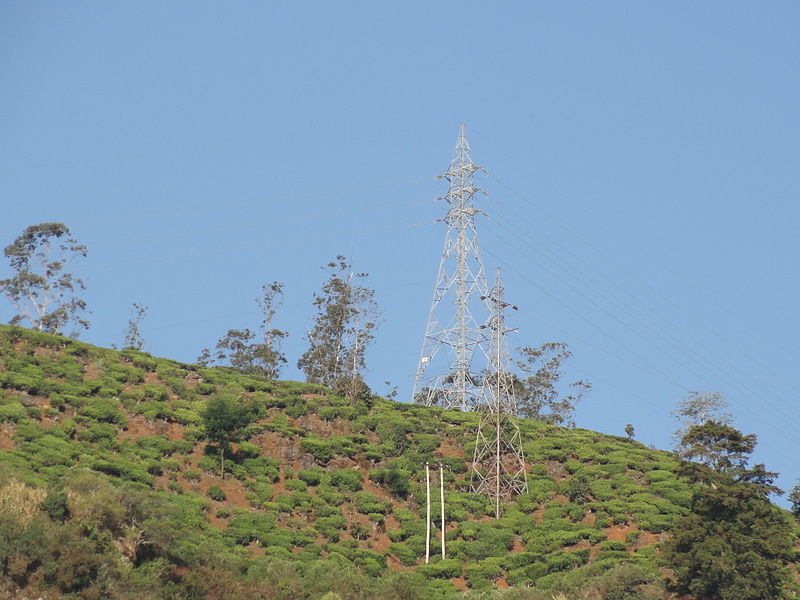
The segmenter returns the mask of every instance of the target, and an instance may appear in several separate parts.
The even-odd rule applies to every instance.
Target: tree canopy
[[[718,422],[710,421],[691,427],[681,439],[685,457],[700,460],[701,465],[687,465],[683,472],[697,483],[691,502],[691,514],[678,521],[664,547],[664,556],[675,572],[678,591],[695,595],[700,600],[724,599],[729,600],[778,600],[789,597],[788,590],[791,579],[788,565],[794,558],[795,533],[789,515],[770,502],[767,495],[779,491],[773,484],[776,474],[767,472],[761,464],[748,469],[749,457],[756,444],[756,437]]]
[[[574,412],[578,403],[591,388],[591,382],[580,380],[567,384],[567,391],[560,385],[564,362],[572,356],[565,342],[549,342],[535,348],[528,346],[519,349],[520,358],[516,362],[523,376],[517,377],[514,389],[519,415],[552,424],[574,426]]]
[[[220,453],[222,478],[224,478],[224,457],[230,446],[231,442],[237,439],[238,432],[250,422],[250,409],[238,401],[226,395],[218,395],[210,398],[201,416],[206,435],[208,439],[218,444]]]
[[[286,359],[280,347],[281,340],[288,336],[287,332],[273,327],[272,322],[283,297],[283,284],[275,282],[262,286],[262,295],[255,300],[262,312],[262,321],[259,327],[260,339],[258,333],[248,328],[242,329],[230,329],[217,343],[213,351],[207,348],[203,350],[198,358],[198,363],[205,366],[215,364],[228,365],[246,374],[263,376],[272,379],[277,379],[280,375],[281,368],[286,363]]]
[[[27,320],[31,328],[52,333],[61,333],[70,322],[79,328],[88,328],[89,322],[82,316],[87,310],[86,302],[78,294],[86,288],[84,281],[66,270],[68,263],[73,259],[87,256],[87,248],[72,237],[69,228],[62,223],[48,222],[27,227],[19,237],[4,249],[4,253],[14,274],[11,278],[0,280],[0,289],[7,297],[17,312],[11,319],[11,324],[18,324]]]
[[[365,394],[368,390],[363,382],[362,373],[366,366],[366,349],[373,340],[377,326],[379,310],[374,298],[374,291],[359,283],[366,280],[367,273],[354,273],[350,264],[344,256],[339,255],[323,268],[329,274],[319,293],[314,294],[313,304],[317,312],[307,338],[309,344],[308,348],[298,361],[297,366],[305,373],[307,381],[333,387],[352,399]]]

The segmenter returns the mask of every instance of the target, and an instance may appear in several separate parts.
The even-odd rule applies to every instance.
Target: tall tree
[[[142,350],[144,346],[144,340],[141,331],[141,323],[146,315],[149,307],[139,303],[132,303],[132,309],[133,316],[129,320],[124,340],[123,349]]]
[[[288,336],[287,332],[273,327],[272,321],[283,299],[283,284],[275,282],[262,286],[262,295],[255,300],[262,312],[262,319],[259,329],[261,336],[260,342],[257,333],[249,329],[229,329],[224,337],[217,342],[213,352],[209,349],[204,349],[198,358],[198,363],[205,366],[213,364],[227,364],[247,374],[263,376],[272,379],[277,379],[286,359],[280,348],[280,341]]]
[[[791,489],[787,497],[791,504],[791,512],[795,518],[800,519],[800,482]]]
[[[15,275],[7,279],[0,280],[0,289],[8,298],[18,313],[9,321],[14,325],[27,320],[31,328],[54,333],[61,333],[66,325],[71,322],[79,328],[88,328],[90,322],[81,316],[87,309],[86,302],[77,294],[86,288],[84,281],[65,269],[71,259],[87,256],[87,248],[72,237],[69,228],[61,223],[42,223],[27,227],[18,238],[3,250]]]
[[[312,327],[306,337],[309,344],[308,348],[298,361],[297,365],[305,374],[308,382],[317,383],[336,388],[352,400],[368,393],[362,374],[365,367],[366,348],[373,341],[380,311],[374,299],[374,291],[361,284],[367,277],[367,273],[353,273],[351,266],[344,256],[340,255],[324,267],[329,275],[320,292],[314,294],[313,304],[317,312]]]
[[[707,442],[714,448],[700,465],[685,464],[681,471],[696,484],[690,507],[691,513],[678,521],[664,547],[664,556],[675,573],[678,592],[693,594],[699,600],[780,600],[788,598],[792,578],[788,566],[794,558],[795,532],[789,516],[769,501],[768,495],[779,490],[772,484],[777,475],[766,471],[762,464],[748,469],[747,462],[756,442],[755,435],[745,435],[731,427],[717,422],[709,422],[690,428],[681,440],[683,447],[691,448]]]
[[[229,452],[231,442],[236,440],[239,431],[250,422],[250,412],[248,408],[233,398],[221,395],[211,397],[201,415],[202,421],[207,438],[218,445],[221,462],[221,477],[224,478],[224,464],[225,454]]]
[[[624,429],[627,436],[629,442],[633,442],[635,435],[635,429],[633,425],[631,424],[626,424],[625,429]]]
[[[523,377],[517,377],[515,390],[518,412],[522,416],[552,424],[574,426],[574,412],[577,404],[591,388],[591,383],[580,379],[567,385],[565,391],[560,384],[564,362],[572,356],[565,342],[548,342],[536,348],[527,346],[519,349],[520,358],[516,361]]]
[[[733,425],[733,416],[727,412],[729,405],[724,396],[718,392],[712,392],[690,391],[687,397],[677,402],[675,410],[671,413],[678,426],[673,435],[673,441],[677,447],[681,439],[692,427],[701,425],[709,421],[713,421],[726,425]]]
[[[718,473],[740,473],[744,471],[750,456],[756,445],[757,440],[755,434],[744,434],[732,427],[716,421],[708,421],[704,424],[691,427],[682,437],[678,446],[678,453],[682,459],[698,462]]]

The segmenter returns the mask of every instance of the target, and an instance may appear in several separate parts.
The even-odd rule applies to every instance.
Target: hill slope
[[[678,515],[685,514],[692,490],[676,477],[677,461],[668,453],[588,430],[559,428],[528,420],[521,421],[531,492],[509,504],[497,522],[486,498],[469,493],[469,464],[477,415],[374,399],[354,407],[316,385],[262,380],[224,368],[202,368],[131,351],[104,350],[76,340],[0,325],[0,524],[0,573],[17,585],[48,597],[123,598],[318,598],[333,589],[343,598],[444,598],[466,589],[483,590],[516,586],[552,589],[601,575],[621,564],[637,565],[643,582],[656,573],[657,545]],[[232,451],[222,480],[217,447],[206,442],[199,415],[211,397],[231,397],[248,406],[252,419]],[[424,465],[427,461],[445,463],[447,559],[439,560],[438,528],[434,527],[431,564],[424,566]],[[439,502],[433,501],[434,524],[439,522]]]

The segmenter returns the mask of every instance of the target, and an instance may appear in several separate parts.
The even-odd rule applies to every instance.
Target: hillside
[[[393,402],[379,397],[356,407],[314,385],[249,377],[227,368],[203,368],[135,352],[97,348],[76,340],[0,325],[0,547],[0,569],[12,591],[16,585],[47,598],[319,598],[332,589],[342,598],[445,598],[463,591],[532,586],[537,590],[563,589],[626,565],[635,565],[643,586],[658,573],[657,547],[678,515],[684,514],[692,492],[676,475],[678,463],[672,455],[620,438],[580,429],[564,429],[525,419],[521,423],[531,493],[516,499],[496,522],[486,498],[469,493],[469,467],[477,415]],[[206,441],[199,414],[212,397],[230,397],[248,406],[252,418],[226,462],[226,477],[221,479],[217,447]],[[431,564],[424,563],[424,462],[445,463],[447,559],[439,560],[438,529],[434,525]],[[439,522],[439,502],[433,501],[434,524]]]

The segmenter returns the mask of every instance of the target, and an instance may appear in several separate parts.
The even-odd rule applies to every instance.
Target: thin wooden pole
[[[443,474],[443,466],[440,462],[439,469],[440,491],[441,526],[441,553],[442,559],[445,559],[445,504],[444,497]]]
[[[430,475],[429,464],[425,463],[426,473],[426,540],[425,563],[429,564],[430,552],[431,522],[431,511],[430,488]]]

